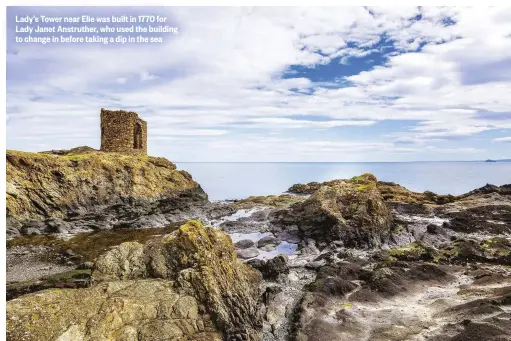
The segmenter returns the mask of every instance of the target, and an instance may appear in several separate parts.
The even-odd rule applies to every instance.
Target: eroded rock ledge
[[[59,151],[39,153],[31,153],[15,151],[6,151],[7,167],[7,237],[21,234],[62,233],[118,227],[161,227],[170,221],[176,221],[187,217],[186,212],[193,210],[194,204],[207,202],[207,195],[186,171],[178,171],[173,163],[163,158],[117,154],[100,152],[87,147],[81,147],[66,151]]]

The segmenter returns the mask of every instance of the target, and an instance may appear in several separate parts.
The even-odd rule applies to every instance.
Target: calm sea
[[[367,172],[373,173],[379,180],[395,182],[415,191],[423,191],[428,190],[441,194],[461,194],[482,186],[488,183],[498,185],[511,183],[511,162],[486,163],[482,162],[411,162],[401,163],[394,163],[177,163],[178,169],[187,170],[209,195],[210,200],[219,200],[244,198],[253,195],[262,195],[279,194],[286,191],[293,184],[315,181],[319,182],[336,179],[344,179]]]

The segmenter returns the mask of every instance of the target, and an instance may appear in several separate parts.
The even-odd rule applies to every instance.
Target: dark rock
[[[307,184],[295,184],[290,187],[287,192],[291,193],[300,194],[311,194],[317,190],[321,187],[321,183],[315,182],[311,182]]]
[[[277,247],[278,245],[273,244],[269,244],[259,248],[261,251],[268,252],[274,251]]]
[[[440,227],[438,225],[432,224],[428,224],[426,228],[427,232],[431,234],[439,234],[440,232]]]
[[[26,235],[35,235],[42,234],[44,231],[46,227],[44,223],[45,222],[34,220],[26,222],[22,227],[21,230],[21,234]]]
[[[282,287],[273,285],[274,286],[268,286],[263,294],[263,302],[265,305],[269,305],[269,303],[275,299],[276,295],[283,291]]]
[[[288,258],[287,255],[280,255],[276,257],[266,261],[257,259],[246,262],[250,265],[260,271],[264,278],[270,280],[275,280],[282,274],[289,274]]]
[[[318,279],[306,288],[310,291],[316,292],[320,292],[328,295],[339,296],[343,296],[356,289],[357,285],[347,280],[337,277],[328,277],[326,278]]]
[[[464,196],[468,196],[480,194],[488,194],[497,193],[503,195],[507,195],[511,194],[511,184],[501,185],[503,186],[498,186],[490,184],[486,184],[486,185],[480,188],[471,191],[465,194]]]
[[[448,223],[444,223],[443,227],[462,233],[474,233],[481,232],[493,234],[507,234],[511,233],[511,203],[507,205],[488,205],[486,201],[485,204],[460,210],[460,211],[447,213],[450,220]]]
[[[236,248],[241,249],[245,249],[253,247],[255,244],[255,242],[251,240],[247,239],[243,240],[241,240],[235,243]]]
[[[93,269],[94,265],[94,263],[89,261],[85,262],[84,262],[79,265],[78,266],[76,269]]]
[[[71,230],[71,227],[69,223],[57,218],[51,218],[53,219],[48,219],[45,221],[46,227],[45,232],[48,233],[53,233],[64,234]]]
[[[257,245],[259,248],[263,247],[267,245],[272,245],[277,246],[280,242],[276,237],[272,236],[266,236],[262,238],[257,242]]]
[[[278,237],[281,241],[285,241],[289,243],[296,244],[300,243],[301,239],[296,233],[297,232],[284,231],[279,234]]]
[[[78,269],[46,276],[38,280],[32,280],[7,284],[6,289],[6,297],[7,301],[14,299],[20,296],[39,291],[52,288],[85,288],[91,286],[91,274],[90,270]]]
[[[237,252],[237,256],[242,259],[248,259],[256,257],[261,253],[255,248],[249,248],[247,249],[239,249],[235,252]]]
[[[511,339],[511,331],[502,329],[494,325],[485,323],[477,323],[473,322],[465,325],[465,330],[457,335],[450,339],[450,341],[503,341]]]

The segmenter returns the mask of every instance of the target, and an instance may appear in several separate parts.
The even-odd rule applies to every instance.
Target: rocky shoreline
[[[31,204],[23,206],[14,204],[8,212],[7,285],[7,316],[8,340],[263,340],[271,341],[374,340],[431,340],[435,341],[490,340],[511,340],[511,185],[498,186],[488,185],[459,196],[412,192],[397,184],[379,181],[371,174],[325,182],[293,185],[287,194],[211,203],[191,177],[160,160],[166,179],[174,184],[172,193],[164,190],[147,198],[138,197],[142,190],[119,185],[106,194],[94,188],[108,179],[109,174],[137,174],[135,182],[163,180],[148,173],[154,171],[145,159],[129,170],[116,164],[100,177],[73,179],[65,171],[65,180],[52,177],[52,188],[81,191],[87,186],[86,192],[105,194],[98,202],[71,195],[72,200],[55,207],[57,199],[43,200],[40,188],[26,182],[41,183],[43,176],[18,174],[8,179],[8,200]],[[11,153],[11,165],[30,163],[25,155]],[[50,156],[54,158],[67,157],[78,157],[76,152]],[[86,159],[106,156],[88,151]],[[70,207],[80,207],[80,214],[68,213]],[[49,228],[56,221],[66,229]],[[41,212],[39,199],[45,203],[45,213]],[[15,172],[32,168],[22,165]]]

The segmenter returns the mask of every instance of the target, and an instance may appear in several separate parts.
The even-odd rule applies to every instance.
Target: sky
[[[148,153],[178,162],[328,162],[477,160],[511,158],[511,8],[397,7],[190,7],[7,7],[7,148],[28,151],[63,149],[86,145],[96,148],[100,146],[100,108],[136,111],[148,124]],[[21,44],[15,42],[16,16],[35,15],[80,16],[85,14],[95,16],[156,14],[168,18],[167,24],[178,28],[178,34],[162,35],[164,43],[115,45],[93,44]]]

